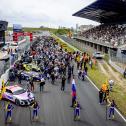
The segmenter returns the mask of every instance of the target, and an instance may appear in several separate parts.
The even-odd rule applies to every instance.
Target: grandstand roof
[[[95,21],[102,23],[125,23],[126,21],[126,0],[98,0],[88,6],[79,11],[72,15],[75,16],[76,16],[89,19]]]

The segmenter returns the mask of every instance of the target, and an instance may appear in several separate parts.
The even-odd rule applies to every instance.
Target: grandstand
[[[93,3],[79,11],[72,15],[75,16],[85,18],[101,23],[101,25],[94,27],[90,29],[79,34],[78,35],[78,36],[74,38],[79,41],[84,42],[85,44],[95,48],[95,49],[108,53],[108,50],[111,49],[117,51],[121,46],[125,47],[124,46],[126,43],[126,12],[126,1],[124,0],[98,0]]]

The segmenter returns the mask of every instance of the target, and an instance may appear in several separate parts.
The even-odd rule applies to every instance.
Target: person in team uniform
[[[31,118],[35,119],[35,116],[37,120],[38,118],[38,109],[40,109],[40,108],[37,102],[36,103],[36,100],[32,106],[33,110],[33,117]]]
[[[6,109],[6,114],[5,121],[6,123],[9,117],[10,122],[12,119],[12,110],[14,109],[13,105],[9,102],[8,102],[5,109]]]

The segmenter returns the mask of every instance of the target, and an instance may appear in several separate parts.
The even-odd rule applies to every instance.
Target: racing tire
[[[38,72],[37,71],[37,69],[33,68],[32,67],[32,71]]]
[[[24,78],[24,75],[21,75],[21,77],[24,81],[25,76]]]
[[[17,99],[16,98],[15,103],[16,105],[20,105],[20,101]]]

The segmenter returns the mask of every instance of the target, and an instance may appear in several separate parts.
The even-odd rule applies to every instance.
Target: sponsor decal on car
[[[13,100],[13,97],[8,95],[7,94],[7,99],[12,100]]]

